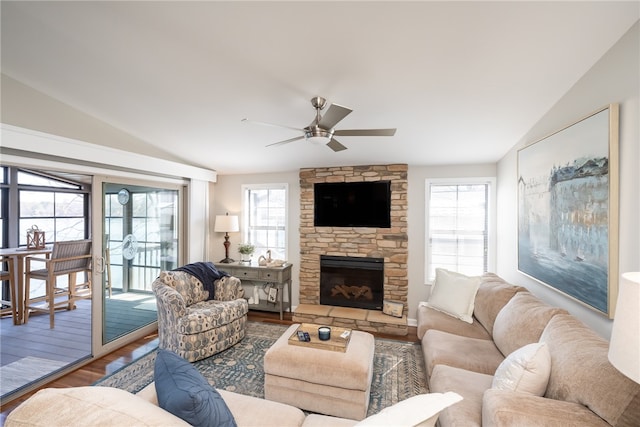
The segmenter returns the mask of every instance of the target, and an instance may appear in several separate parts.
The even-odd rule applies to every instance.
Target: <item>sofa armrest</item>
[[[230,301],[238,299],[244,297],[244,289],[242,288],[240,279],[234,276],[226,276],[214,282],[214,300],[221,301]]]
[[[507,427],[517,426],[542,425],[546,427],[565,427],[569,425],[592,426],[611,426],[582,404],[551,399],[528,394],[496,389],[489,389],[484,394],[482,412],[482,427],[502,426]]]

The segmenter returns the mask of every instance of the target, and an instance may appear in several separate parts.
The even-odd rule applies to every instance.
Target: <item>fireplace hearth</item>
[[[384,258],[334,256],[322,255],[320,259],[320,305],[326,305],[377,310],[382,310],[384,291]]]

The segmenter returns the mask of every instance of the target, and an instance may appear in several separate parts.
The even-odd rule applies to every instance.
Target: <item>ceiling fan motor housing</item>
[[[316,125],[304,128],[305,133],[305,137],[308,141],[318,143],[325,143],[332,139],[333,135],[333,130],[327,130],[323,129]]]

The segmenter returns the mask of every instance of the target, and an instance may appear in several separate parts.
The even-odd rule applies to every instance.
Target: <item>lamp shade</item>
[[[228,215],[217,215],[215,220],[214,231],[217,232],[239,232],[239,221],[238,216],[232,215],[231,216],[227,214]]]
[[[637,383],[640,383],[640,272],[622,273],[615,313],[608,356],[610,362],[622,373]]]

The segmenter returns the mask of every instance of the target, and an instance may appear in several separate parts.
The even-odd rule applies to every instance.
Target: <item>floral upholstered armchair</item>
[[[232,276],[223,277],[214,282],[214,299],[208,300],[209,293],[198,278],[184,271],[162,271],[159,277],[153,282],[152,288],[157,300],[159,347],[170,350],[191,362],[203,359],[229,348],[244,338],[248,309],[248,303],[243,297],[244,292],[239,279]]]

